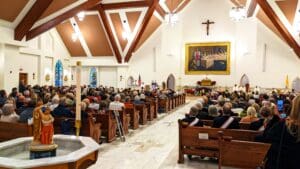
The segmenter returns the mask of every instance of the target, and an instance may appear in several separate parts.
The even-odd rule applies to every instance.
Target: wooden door
[[[19,73],[19,84],[22,80],[23,81],[25,86],[29,85],[28,84],[28,73]]]

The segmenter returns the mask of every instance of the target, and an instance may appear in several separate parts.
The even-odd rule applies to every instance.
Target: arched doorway
[[[170,74],[167,79],[167,89],[175,90],[175,78],[173,74]]]
[[[300,78],[298,77],[297,77],[293,80],[292,85],[292,90],[293,88],[295,92],[300,92]]]
[[[97,86],[97,71],[95,67],[92,67],[90,70],[90,78],[89,76],[90,85],[92,88],[96,88]]]
[[[246,88],[246,92],[249,92],[250,86],[250,84],[248,76],[245,74],[241,77],[240,82],[240,86],[245,87]]]
[[[130,76],[127,81],[127,87],[129,88],[134,87],[134,78],[131,76]]]
[[[55,85],[56,87],[60,87],[63,86],[63,65],[61,61],[62,60],[58,60],[56,63],[55,68]]]

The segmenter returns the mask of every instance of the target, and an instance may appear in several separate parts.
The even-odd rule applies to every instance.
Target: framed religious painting
[[[192,75],[204,74],[207,75],[211,74],[222,75],[229,75],[230,73],[230,42],[216,42],[212,43],[190,43],[185,45],[185,74]]]

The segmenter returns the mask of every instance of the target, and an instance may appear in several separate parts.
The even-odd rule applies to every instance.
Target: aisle
[[[184,115],[195,102],[191,100],[191,102],[179,108],[167,116],[165,115],[154,121],[151,125],[147,125],[136,131],[131,132],[130,136],[125,139],[127,139],[125,143],[123,143],[118,140],[112,143],[106,144],[101,145],[97,163],[89,169],[168,169],[182,168],[189,169],[197,169],[201,168],[206,169],[212,169],[217,168],[217,164],[204,164],[197,161],[190,163],[186,159],[186,164],[182,165],[177,165],[178,145],[178,125],[177,123],[178,119],[184,117]]]

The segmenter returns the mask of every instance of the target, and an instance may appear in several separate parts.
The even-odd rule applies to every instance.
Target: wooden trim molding
[[[15,29],[14,38],[16,40],[21,41],[29,31],[37,20],[38,20],[45,10],[49,7],[53,0],[37,0],[25,16],[17,26]]]
[[[152,0],[151,3],[151,4],[144,18],[140,28],[137,33],[133,40],[131,45],[127,53],[125,58],[125,62],[127,62],[129,61],[131,57],[133,52],[142,36],[142,35],[144,32],[157,6],[158,6],[159,0]]]
[[[251,17],[255,14],[254,13],[257,6],[257,0],[251,0],[250,4],[247,11],[247,17]]]
[[[102,0],[89,0],[84,3],[70,10],[55,18],[37,27],[30,31],[26,34],[26,40],[30,40],[47,31],[64,21],[74,16],[81,11],[83,11],[91,8],[99,4]],[[45,0],[40,0],[43,1]]]
[[[107,17],[104,10],[103,5],[99,5],[98,10],[99,13],[102,21],[103,23],[103,25],[108,36],[110,42],[113,49],[113,51],[118,62],[118,63],[122,63],[122,58],[117,46],[115,39],[114,39],[112,30],[108,22]]]
[[[145,7],[149,7],[149,2],[145,1],[135,1],[131,2],[124,2],[116,3],[102,4],[104,10],[111,10],[118,9],[133,8]]]
[[[299,58],[300,58],[300,47],[299,45],[287,28],[285,26],[278,16],[277,16],[275,12],[270,5],[266,0],[257,0],[257,2],[268,17],[277,29],[281,35],[288,44],[294,51]]]

